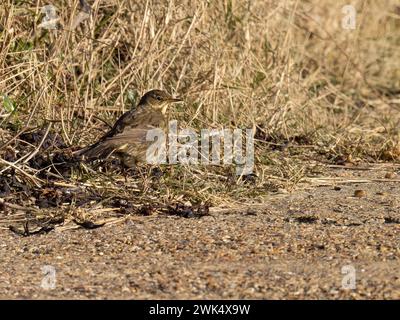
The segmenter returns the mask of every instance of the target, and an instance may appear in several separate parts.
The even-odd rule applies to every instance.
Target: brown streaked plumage
[[[91,161],[98,159],[105,159],[112,155],[121,159],[125,166],[130,167],[134,166],[138,162],[145,162],[146,151],[150,143],[146,141],[146,135],[149,130],[157,128],[165,129],[167,126],[165,115],[168,104],[181,101],[180,99],[173,98],[166,92],[159,90],[151,90],[142,97],[137,107],[126,112],[117,120],[112,129],[108,132],[97,142],[77,152],[76,155],[84,160]]]

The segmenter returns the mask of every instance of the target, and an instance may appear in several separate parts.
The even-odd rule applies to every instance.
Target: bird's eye
[[[156,96],[156,99],[160,101],[161,100],[162,100],[161,96]]]

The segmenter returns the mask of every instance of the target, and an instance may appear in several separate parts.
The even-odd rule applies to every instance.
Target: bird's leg
[[[122,173],[124,176],[126,184],[127,183],[127,179],[129,174],[136,171],[136,160],[131,157],[125,154],[121,154],[118,154],[122,164]]]
[[[125,182],[126,185],[128,182],[128,172],[129,174],[128,170],[130,170],[125,167],[122,168],[124,169],[122,169]]]

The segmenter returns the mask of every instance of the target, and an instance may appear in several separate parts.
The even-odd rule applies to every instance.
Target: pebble
[[[385,174],[385,178],[388,179],[394,179],[396,176],[397,175],[393,172],[388,172]]]
[[[359,190],[355,190],[354,193],[354,197],[358,197],[359,198],[364,197],[366,196],[366,192],[364,190],[358,189]]]

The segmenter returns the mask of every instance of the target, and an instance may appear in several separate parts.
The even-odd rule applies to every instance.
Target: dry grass
[[[137,101],[139,95],[151,88],[162,88],[185,99],[185,104],[172,111],[170,117],[179,120],[181,127],[206,128],[255,128],[257,141],[255,158],[257,179],[245,182],[232,175],[233,168],[167,167],[165,175],[155,182],[145,174],[128,183],[120,182],[119,190],[127,198],[135,196],[137,203],[148,203],[154,200],[165,202],[173,200],[209,203],[216,205],[261,199],[273,190],[294,188],[305,176],[321,170],[324,163],[400,161],[399,115],[400,105],[400,8],[397,0],[375,1],[352,1],[357,10],[357,30],[346,30],[341,27],[343,1],[244,1],[235,0],[213,1],[121,1],[88,1],[92,8],[92,15],[73,29],[73,22],[80,10],[79,1],[54,1],[60,21],[59,30],[46,30],[38,27],[42,20],[41,7],[49,3],[42,1],[5,1],[0,6],[0,92],[4,101],[0,111],[1,153],[0,171],[4,178],[15,173],[18,180],[31,186],[44,185],[27,161],[39,152],[55,153],[57,148],[41,149],[44,139],[31,144],[20,140],[21,133],[41,129],[45,135],[61,138],[63,147],[84,146],[100,135],[119,115]],[[68,181],[77,185],[83,180],[95,188],[123,179],[117,175],[73,175]]]

